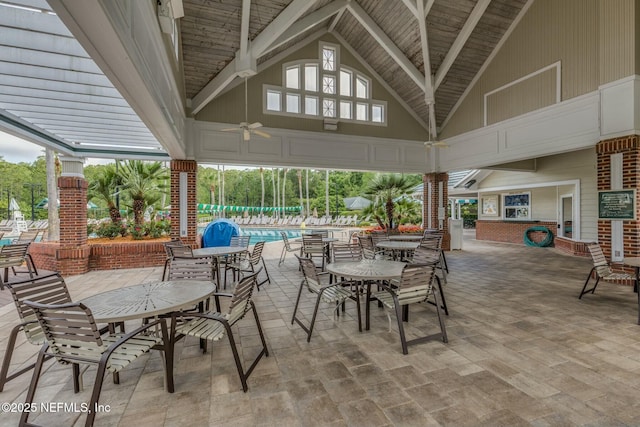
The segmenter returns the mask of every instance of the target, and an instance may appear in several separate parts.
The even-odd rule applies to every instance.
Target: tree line
[[[397,199],[423,180],[419,174],[379,174],[374,172],[332,171],[296,168],[247,168],[242,170],[198,165],[196,196],[199,203],[254,207],[266,207],[301,206],[303,214],[308,215],[315,210],[319,215],[345,215],[353,213],[370,216],[372,223],[393,227],[401,222],[420,223],[420,206],[410,199]],[[114,223],[129,215],[137,225],[143,221],[145,211],[166,212],[170,201],[169,193],[170,179],[168,163],[127,160],[105,165],[86,165],[83,172],[89,184],[89,200],[96,205],[95,215],[110,217]],[[6,218],[8,214],[7,208],[11,198],[15,198],[26,217],[30,216],[32,201],[36,204],[46,196],[46,165],[43,155],[32,163],[9,163],[0,157],[0,173],[3,177],[0,188],[0,217]],[[343,198],[357,196],[367,197],[375,202],[369,209],[354,212],[345,210]],[[35,219],[45,219],[48,215],[46,209],[35,209]]]

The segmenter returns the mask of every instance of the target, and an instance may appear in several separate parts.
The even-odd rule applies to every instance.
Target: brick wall
[[[637,188],[640,184],[639,156],[640,140],[637,134],[600,141],[596,146],[597,160],[597,190],[611,190],[611,154],[622,153],[623,159],[623,188]],[[640,228],[640,222],[636,220],[624,220],[623,225],[624,236],[623,245],[625,256],[640,256],[640,241],[638,235]],[[611,220],[598,220],[598,240],[606,257],[611,259]],[[636,199],[636,218],[640,217],[638,210],[638,202]]]
[[[500,242],[524,244],[524,234],[527,229],[534,226],[544,226],[550,229],[555,237],[557,228],[557,223],[552,221],[528,222],[476,220],[476,239]],[[531,241],[538,242],[542,241],[546,236],[546,232],[532,232],[528,234]]]
[[[170,197],[172,210],[171,233],[171,238],[179,238],[185,243],[191,245],[196,245],[197,221],[197,201],[196,192],[197,162],[190,160],[174,160],[170,162],[171,174],[171,180]],[[187,213],[180,212],[180,189],[179,185],[181,172],[187,172]],[[187,216],[187,226],[188,237],[180,237],[180,216],[186,214]]]
[[[89,270],[88,261],[90,248],[87,244],[87,191],[88,183],[83,177],[71,176],[60,176],[58,180],[60,207],[59,215],[60,221],[60,239],[59,246],[56,250],[55,267],[51,269],[65,275],[83,274]],[[53,258],[49,257],[47,261],[54,265]]]
[[[442,197],[443,205],[446,209],[448,202],[448,173],[431,173],[423,175],[423,216],[425,223],[422,227],[427,228],[439,228],[438,213],[438,205],[440,197],[439,192],[439,182],[443,182],[443,192]],[[448,228],[448,222],[445,217],[443,224],[444,235],[443,233],[442,248],[445,250],[450,250],[450,234]],[[432,207],[431,217],[431,221],[429,224],[429,205]],[[429,204],[429,184],[431,184],[431,196]]]
[[[63,249],[58,242],[35,242],[30,245],[29,251],[38,269],[58,271],[65,276],[80,274],[87,272],[78,270],[76,264],[78,259],[87,259],[87,270],[103,270],[160,266],[164,265],[166,255],[162,241],[146,242],[142,241],[133,243],[117,243],[89,244],[81,249]]]

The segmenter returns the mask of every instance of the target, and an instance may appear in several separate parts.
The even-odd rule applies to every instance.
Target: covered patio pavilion
[[[384,1],[354,0],[233,0],[222,3],[197,0],[121,1],[24,0],[0,3],[4,55],[0,60],[0,72],[7,83],[0,92],[0,127],[4,131],[62,153],[61,207],[72,234],[61,234],[59,271],[87,272],[86,241],[76,225],[84,221],[84,208],[72,202],[84,196],[83,157],[136,158],[171,161],[172,177],[173,235],[188,243],[196,243],[195,196],[187,190],[194,185],[197,165],[202,163],[414,173],[423,174],[423,222],[426,227],[444,229],[447,248],[448,172],[472,171],[458,186],[461,198],[480,198],[479,239],[522,242],[522,229],[540,221],[556,235],[557,246],[571,253],[584,252],[583,241],[599,241],[612,261],[640,255],[637,239],[640,223],[635,215],[598,221],[599,192],[629,190],[640,181],[638,91],[637,1],[575,0]],[[638,211],[636,197],[628,212]]]
[[[403,357],[396,328],[389,332],[386,314],[373,306],[372,330],[358,333],[353,304],[348,304],[346,314],[334,320],[331,307],[323,304],[315,333],[309,344],[302,329],[290,321],[301,276],[292,257],[278,268],[279,243],[269,243],[265,253],[272,282],[254,295],[271,355],[261,361],[249,379],[249,392],[243,394],[226,341],[211,344],[209,354],[200,353],[196,339],[180,341],[176,350],[175,394],[165,392],[160,357],[154,352],[122,372],[120,386],[106,379],[100,403],[110,405],[111,412],[97,414],[96,426],[182,426],[186,425],[237,426],[269,425],[288,426],[438,426],[597,426],[636,425],[640,408],[640,337],[636,325],[637,304],[630,288],[602,284],[595,295],[576,298],[591,264],[586,259],[563,254],[554,249],[477,241],[467,233],[464,250],[447,254],[451,270],[445,290],[450,312],[446,320],[449,344],[434,341],[410,347],[408,355]],[[159,279],[162,268],[148,268],[89,273],[67,278],[73,299],[116,287]],[[72,391],[71,369],[48,361],[36,401],[82,402],[87,399],[93,370],[86,372],[87,390],[75,396]],[[83,415],[65,413],[39,414],[33,421],[46,426],[78,426],[84,423]],[[436,328],[433,306],[412,307],[409,335],[418,327]],[[8,383],[0,396],[3,402],[23,402],[30,373]],[[238,331],[241,350],[250,358],[259,342],[249,320],[246,329],[241,321]],[[0,342],[5,343],[10,329],[19,319],[11,303],[0,308]],[[21,364],[34,360],[37,348],[20,338],[17,354]],[[307,320],[313,306],[313,296],[303,293],[303,312]],[[0,425],[15,425],[19,414],[1,413]]]
[[[544,221],[552,230],[568,222],[573,234],[557,236],[572,253],[586,241],[598,241],[613,261],[640,255],[638,201],[634,194],[627,219],[601,220],[598,211],[598,191],[633,189],[640,183],[638,0],[498,0],[458,1],[282,0],[179,1],[23,0],[0,3],[1,52],[0,125],[2,130],[62,153],[62,176],[58,179],[62,222],[60,241],[46,249],[50,267],[65,274],[75,299],[113,287],[159,279],[161,268],[88,272],[84,157],[132,158],[171,161],[172,235],[191,245],[196,242],[196,202],[193,190],[198,163],[361,170],[423,174],[424,226],[445,229],[448,171],[479,170],[461,183],[465,196],[475,192],[483,209],[477,237],[497,236],[526,222]],[[326,307],[310,345],[289,318],[300,277],[291,259],[279,269],[271,256],[267,261],[273,281],[256,295],[272,356],[261,362],[249,381],[249,393],[242,394],[226,347],[218,346],[202,356],[195,341],[181,341],[176,364],[176,394],[164,393],[158,355],[151,355],[125,373],[120,387],[106,382],[102,401],[113,409],[97,418],[104,425],[310,425],[637,425],[640,366],[636,300],[628,287],[607,287],[578,301],[577,294],[590,267],[589,261],[552,250],[469,240],[463,251],[446,254],[452,269],[446,291],[451,313],[447,321],[449,344],[424,343],[402,357],[396,332],[388,333],[385,313],[374,309],[373,331],[358,333],[351,308],[337,321]],[[75,402],[68,370],[53,364],[40,388],[42,399]],[[7,402],[23,402],[27,376],[9,383],[0,397]],[[3,343],[17,318],[11,304],[0,308]],[[60,413],[39,421],[49,426],[84,422],[78,414]],[[433,318],[428,305],[412,314],[411,328]],[[256,336],[240,327],[242,350],[256,346]],[[28,361],[36,349],[21,341],[18,360]],[[1,413],[0,423],[14,424],[17,415]]]

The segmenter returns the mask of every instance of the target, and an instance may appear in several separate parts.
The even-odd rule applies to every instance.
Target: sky
[[[22,162],[29,163],[33,163],[40,156],[44,156],[44,148],[40,146],[0,131],[0,156],[6,161],[12,163],[18,163]],[[113,163],[114,159],[88,158],[84,165],[92,165]],[[226,166],[226,169],[236,169],[240,170],[249,169],[254,169],[254,167],[244,166]],[[203,165],[210,167],[216,167],[216,165]]]

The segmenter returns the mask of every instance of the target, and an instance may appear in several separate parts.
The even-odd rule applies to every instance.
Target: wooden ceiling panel
[[[183,0],[185,16],[181,21],[181,28],[186,94],[190,99],[231,62],[240,46],[242,0]],[[492,0],[436,91],[436,119],[439,126],[444,121],[491,54],[528,0]],[[423,92],[406,72],[350,13],[345,12],[334,29],[425,122],[429,118]],[[417,69],[424,74],[424,60],[417,19],[401,0],[351,0],[359,5]],[[436,74],[476,5],[477,0],[436,0],[426,18],[431,70]],[[249,38],[254,39],[294,0],[252,0],[249,27]],[[277,49],[257,59],[259,65],[323,28],[327,28],[333,18],[324,20]],[[333,0],[318,0],[301,18],[329,4]]]

